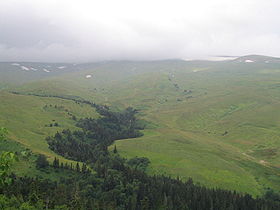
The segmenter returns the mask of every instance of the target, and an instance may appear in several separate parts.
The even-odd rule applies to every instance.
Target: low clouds
[[[212,55],[229,55],[262,54],[280,56],[280,20],[279,16],[280,2],[273,0],[237,0],[233,1],[217,0],[208,1],[204,0],[189,1],[173,0],[158,0],[148,1],[120,0],[116,1],[112,0],[97,1],[83,0],[61,0],[57,1],[53,0],[46,1],[40,0],[12,0],[8,1],[0,1],[0,61],[39,61],[62,62],[82,62],[126,59],[141,60],[177,58],[205,58]]]

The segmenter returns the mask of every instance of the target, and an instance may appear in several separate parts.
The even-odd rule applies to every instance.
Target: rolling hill
[[[2,87],[0,104],[1,110],[6,110],[0,113],[0,126],[6,126],[10,131],[10,138],[37,153],[42,153],[51,157],[55,156],[48,148],[44,138],[63,128],[74,128],[74,123],[68,112],[78,117],[91,116],[97,117],[96,111],[88,106],[75,103],[68,99],[79,98],[111,106],[115,109],[121,109],[128,106],[133,106],[139,110],[139,117],[148,122],[144,136],[139,138],[122,140],[115,142],[120,154],[126,157],[144,156],[151,160],[151,165],[147,171],[151,174],[165,174],[184,179],[191,177],[197,182],[210,187],[217,187],[249,193],[255,196],[261,195],[268,187],[280,191],[279,147],[280,143],[280,113],[279,109],[280,89],[280,59],[264,56],[250,55],[227,61],[190,61],[176,60],[154,61],[116,61],[88,64],[63,64],[17,63],[4,63],[0,63],[0,86]],[[60,127],[45,127],[53,121],[59,122]],[[48,72],[44,71],[45,66],[53,66],[49,68]],[[36,72],[30,68],[40,69]]]

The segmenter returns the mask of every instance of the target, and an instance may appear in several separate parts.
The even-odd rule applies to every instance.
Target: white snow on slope
[[[86,78],[91,78],[93,76],[91,75],[86,75]]]
[[[63,69],[67,67],[65,66],[62,66],[58,67],[58,69]]]
[[[21,65],[17,63],[13,63],[11,65],[15,66],[19,66]]]
[[[43,71],[47,72],[48,74],[50,71],[44,68]]]
[[[30,69],[29,68],[24,66],[20,66],[22,70],[29,71]]]
[[[247,59],[249,60],[245,60],[246,63],[250,63],[254,62],[254,61]]]

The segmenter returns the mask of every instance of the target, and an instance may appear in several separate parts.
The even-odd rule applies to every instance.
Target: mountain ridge
[[[253,54],[249,54],[251,55],[247,55],[239,57],[233,60],[235,62],[239,62],[252,63],[256,62],[273,63],[280,63],[280,58],[276,57],[261,55]]]

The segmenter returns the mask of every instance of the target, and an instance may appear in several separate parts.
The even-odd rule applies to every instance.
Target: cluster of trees
[[[88,118],[82,119],[78,121],[77,126],[83,128],[83,130],[90,134],[91,138],[97,139],[101,141],[107,141],[106,144],[109,145],[115,140],[121,139],[141,137],[140,136],[144,135],[139,131],[145,128],[141,125],[139,120],[135,116],[138,111],[130,107],[126,108],[123,112],[112,112],[108,107],[104,106],[95,106],[97,111],[102,117],[98,119]]]
[[[66,163],[60,162],[60,160],[59,159],[55,157],[53,161],[52,165],[49,164],[45,155],[39,154],[36,160],[36,168],[40,170],[41,169],[45,169],[51,166],[56,169],[63,169],[70,170],[83,173],[88,173],[92,172],[90,170],[85,163],[84,164],[83,162],[81,167],[80,164],[77,162],[74,166],[71,162],[69,165],[66,161]]]
[[[116,146],[111,153],[107,148],[115,139],[136,137],[141,135],[140,129],[137,125],[136,110],[129,108],[120,113],[112,112],[106,107],[99,106],[97,109],[102,117],[99,119],[83,119],[78,122],[78,126],[83,129],[79,131],[73,131],[65,130],[53,136],[46,138],[52,150],[70,159],[76,160],[85,163],[81,170],[79,165],[76,166],[76,172],[71,177],[60,179],[60,181],[52,181],[38,178],[9,176],[13,180],[10,185],[0,186],[0,208],[5,209],[67,209],[84,210],[91,209],[108,210],[112,209],[125,210],[191,210],[215,210],[245,210],[280,209],[280,202],[260,198],[254,199],[250,195],[238,193],[220,189],[209,189],[199,185],[195,185],[191,179],[184,181],[160,175],[151,176],[146,174],[145,170],[149,163],[148,158],[137,157],[127,160],[119,156]],[[58,159],[55,159],[52,166],[59,170],[65,169],[65,165],[61,165]],[[85,170],[88,165],[96,172],[92,173]],[[46,160],[41,160],[42,166]],[[84,170],[86,173],[77,173]]]
[[[134,169],[137,170],[145,171],[149,164],[150,164],[150,160],[148,158],[144,157],[134,157],[136,158],[132,158],[127,161],[127,164]]]
[[[209,189],[200,186],[194,185],[191,179],[186,182],[164,176],[149,176],[144,172],[149,163],[149,159],[142,157],[138,157],[127,160],[119,157],[116,146],[112,152],[108,152],[107,147],[115,140],[125,138],[131,138],[141,136],[139,124],[136,115],[137,111],[131,108],[129,108],[119,113],[110,111],[108,107],[94,105],[97,111],[102,117],[98,119],[86,118],[78,121],[77,126],[83,129],[80,131],[73,131],[65,130],[52,137],[47,138],[50,148],[59,154],[68,158],[88,163],[97,174],[87,174],[87,176],[77,180],[80,189],[79,196],[84,199],[82,210],[83,209],[188,209],[276,209],[280,207],[278,203],[270,202],[263,199],[254,199],[249,195],[242,195],[237,193],[219,189]],[[69,207],[69,202],[65,204]],[[73,183],[74,186],[78,185]]]
[[[37,209],[79,209],[83,210],[90,209],[111,210],[109,209],[138,210],[150,209],[153,210],[161,209],[176,210],[192,209],[199,210],[209,209],[222,210],[231,210],[238,209],[243,210],[280,209],[280,203],[265,200],[259,198],[254,200],[249,194],[242,195],[234,192],[218,189],[208,189],[204,187],[193,184],[191,179],[185,182],[165,176],[150,176],[143,172],[128,166],[127,161],[123,159],[116,154],[111,154],[108,158],[108,162],[99,163],[94,164],[96,173],[77,173],[72,178],[62,179],[58,182],[38,178],[22,177],[18,177],[12,176],[13,180],[12,184],[0,189],[1,194],[3,194],[7,205],[12,205],[7,201],[12,200],[18,201],[13,205],[17,205],[24,203]]]
[[[47,137],[46,139],[49,145],[49,148],[58,154],[66,158],[78,161],[81,161],[85,162],[90,159],[94,162],[96,160],[99,154],[100,149],[95,139],[90,139],[85,132],[81,131],[76,131],[64,130],[61,132],[57,132],[54,136],[50,137]]]
[[[54,136],[45,138],[49,144],[49,148],[58,154],[72,160],[87,162],[96,162],[102,156],[107,156],[108,152],[107,147],[112,144],[115,140],[120,139],[131,138],[135,138],[143,135],[140,131],[140,129],[143,129],[134,115],[138,112],[134,109],[130,108],[125,109],[124,111],[119,113],[110,111],[107,107],[100,107],[96,108],[102,117],[98,119],[88,118],[80,119],[77,123],[78,128],[79,126],[83,130],[76,131],[64,130],[61,132],[57,132]]]
[[[90,169],[89,169],[85,163],[82,163],[82,167],[78,162],[75,164],[75,167],[72,163],[68,164],[67,162],[63,164],[61,161],[61,164],[58,158],[55,158],[53,161],[53,162],[52,166],[57,169],[63,169],[75,171],[79,173],[91,173]]]

